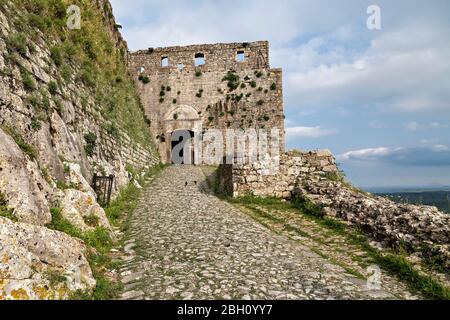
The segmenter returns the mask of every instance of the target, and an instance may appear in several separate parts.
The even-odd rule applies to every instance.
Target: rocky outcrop
[[[97,202],[95,197],[88,193],[73,189],[69,189],[64,191],[64,197],[61,202],[61,207],[62,209],[61,213],[64,218],[72,224],[83,231],[91,231],[98,227],[102,227],[109,231],[110,235],[114,236],[111,226],[107,218],[104,210]]]
[[[67,299],[71,293],[78,290],[88,291],[95,287],[96,282],[93,277],[88,263],[85,257],[86,249],[82,242],[72,238],[63,233],[36,226],[20,223],[14,223],[7,219],[0,217],[0,300],[9,299]]]
[[[251,164],[231,166],[222,166],[220,173],[220,187],[235,197],[251,193],[257,196],[268,196],[290,200],[294,198],[305,198],[313,203],[327,215],[343,220],[363,230],[373,239],[377,240],[384,247],[400,248],[411,253],[417,253],[423,257],[431,258],[450,271],[450,215],[441,212],[435,207],[398,204],[388,199],[374,196],[359,190],[346,183],[339,173],[332,154],[327,150],[312,152],[298,152],[282,155],[279,164],[271,160],[261,161]]]
[[[43,179],[36,163],[29,160],[18,146],[15,141],[0,128],[0,191],[8,201],[7,205],[14,209],[13,214],[19,221],[39,225],[43,225],[47,224],[51,221],[51,217],[49,209],[49,204],[46,198],[46,193],[49,189],[47,182]]]
[[[88,45],[82,45],[67,35],[65,19],[61,14],[61,7],[32,5],[27,1],[0,0],[0,214],[15,221],[0,218],[0,299],[66,299],[71,292],[77,290],[88,291],[96,285],[84,255],[85,247],[81,242],[66,235],[42,227],[51,222],[51,209],[61,208],[61,216],[83,231],[91,231],[98,227],[106,229],[114,240],[114,234],[104,211],[96,201],[97,196],[89,183],[94,175],[115,175],[113,198],[130,180],[128,172],[149,169],[159,162],[147,129],[149,120],[145,118],[132,81],[126,71],[127,48],[117,28],[108,0],[83,1],[78,4],[85,13],[81,30],[76,30]],[[25,23],[31,17],[38,22],[45,17],[47,22],[38,26]],[[102,52],[108,52],[106,56],[97,55]],[[55,285],[55,280],[66,279]],[[86,31],[88,25],[94,28]]]
[[[371,195],[349,187],[341,182],[330,180],[324,177],[313,176],[300,178],[294,192],[294,196],[306,197],[317,205],[323,207],[326,214],[346,221],[362,229],[374,239],[383,242],[384,246],[401,248],[409,252],[419,250],[424,254],[441,258],[446,269],[450,271],[450,215],[440,212],[436,207],[398,204],[388,199]]]

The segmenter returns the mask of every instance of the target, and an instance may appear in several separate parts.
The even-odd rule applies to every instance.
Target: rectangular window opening
[[[240,62],[244,62],[245,60],[245,52],[243,51],[238,51],[236,54],[236,61]]]
[[[161,60],[161,67],[166,68],[164,67],[169,67],[169,58],[167,57],[162,57]]]
[[[197,53],[195,56],[195,65],[196,67],[200,66],[205,65],[205,55],[202,53]]]

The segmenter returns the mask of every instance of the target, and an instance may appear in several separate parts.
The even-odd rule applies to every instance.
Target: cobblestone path
[[[243,211],[209,193],[203,172],[200,168],[188,166],[173,166],[168,168],[143,191],[141,199],[132,219],[125,243],[121,276],[124,287],[122,299],[371,299],[414,298],[401,284],[390,278],[387,291],[379,290],[369,290],[365,280],[350,273],[340,265],[320,255],[308,245],[267,228]]]

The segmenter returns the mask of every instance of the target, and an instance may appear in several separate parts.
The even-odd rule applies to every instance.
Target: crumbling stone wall
[[[281,155],[279,164],[272,159],[269,159],[249,164],[239,165],[227,165],[221,166],[221,173],[220,173],[222,189],[236,197],[251,193],[257,196],[268,196],[289,199],[292,197],[294,191],[297,186],[299,177],[308,174],[318,174],[337,173],[337,168],[334,159],[330,151],[326,150],[321,150],[316,152],[291,152]]]
[[[363,230],[373,239],[379,242],[382,247],[395,247],[426,258],[438,259],[444,268],[450,269],[450,215],[441,212],[435,207],[404,204],[398,204],[388,199],[381,197],[377,197],[353,187],[344,181],[339,173],[332,155],[328,150],[304,153],[289,153],[281,156],[279,169],[271,160],[257,162],[252,164],[228,166],[222,166],[220,170],[220,188],[236,198],[249,193],[257,196],[281,198],[288,200],[299,198],[311,202],[319,208],[323,208],[323,214],[340,219]]]
[[[269,65],[269,51],[268,42],[254,42],[252,43],[235,43],[149,49],[131,53],[129,57],[129,69],[137,83],[139,92],[147,115],[151,121],[151,130],[162,160],[166,162],[170,162],[171,135],[174,130],[183,129],[197,132],[212,128],[221,130],[232,129],[262,128],[266,129],[280,128],[280,147],[283,152],[284,145],[284,122],[282,90],[282,69],[271,69]],[[195,66],[195,56],[203,56],[204,65]],[[237,53],[243,53],[244,61],[237,61]],[[168,58],[168,65],[162,66],[162,60]]]

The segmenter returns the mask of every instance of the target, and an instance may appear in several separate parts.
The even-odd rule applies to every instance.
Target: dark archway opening
[[[177,130],[172,132],[171,149],[171,163],[174,164],[193,165],[195,161],[194,138],[194,132],[190,130]]]

